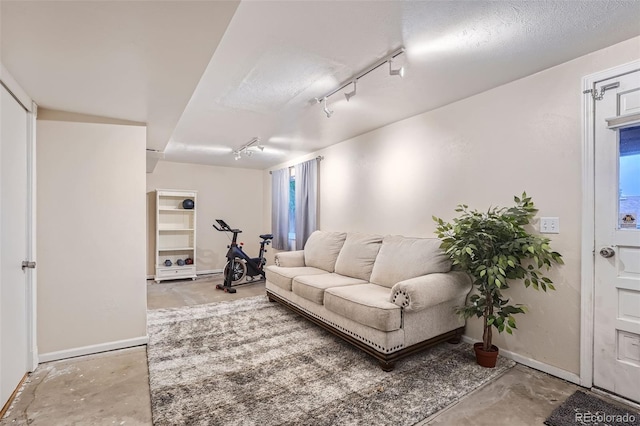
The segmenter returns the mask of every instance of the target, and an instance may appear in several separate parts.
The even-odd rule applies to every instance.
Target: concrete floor
[[[234,287],[238,292],[231,294],[215,289],[215,285],[222,282],[222,277],[218,274],[202,279],[182,281],[166,281],[158,284],[153,281],[148,281],[147,290],[147,302],[149,310],[203,304],[222,301],[234,300],[245,297],[251,297],[265,294],[265,287],[263,282],[259,282],[251,284],[246,284]]]
[[[151,425],[151,414],[147,363],[145,346],[42,364],[28,378],[19,394],[5,416],[0,422],[0,426],[19,425],[49,426],[122,425]],[[419,425],[460,425],[465,424],[483,426],[542,425],[545,418],[579,387],[541,372],[518,365],[499,378],[444,410],[425,420]],[[214,289],[220,278],[215,276],[193,281],[174,281],[157,284],[150,280],[147,285],[148,307],[154,309],[208,303],[264,294],[264,284],[256,283],[237,287],[238,293],[230,294]]]

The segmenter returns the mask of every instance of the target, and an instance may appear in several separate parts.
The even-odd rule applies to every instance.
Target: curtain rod
[[[324,156],[318,156],[314,158],[318,161],[320,161],[324,159]],[[289,166],[288,168],[294,167],[295,165],[293,166]],[[269,171],[269,174],[272,174],[272,171]],[[298,163],[296,164],[300,164],[302,163]]]

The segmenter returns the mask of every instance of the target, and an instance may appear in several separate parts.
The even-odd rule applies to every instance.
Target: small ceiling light
[[[235,157],[234,157],[236,161],[241,159],[241,154],[239,152],[235,152]]]
[[[257,145],[257,147],[260,151],[264,151],[265,147],[262,145]]]
[[[324,100],[324,105],[323,109],[328,118],[330,118],[334,112],[334,111],[328,109],[327,104],[327,97],[324,97],[323,102]]]
[[[353,80],[352,85],[353,83],[353,91],[351,92],[345,93],[344,95],[347,101],[351,100],[349,99],[356,95],[356,91],[357,87],[356,88],[357,82],[357,80]]]
[[[402,79],[404,76],[404,66],[402,66],[398,69],[392,69],[392,59],[389,59],[388,64],[389,62],[389,74],[393,76],[393,75],[397,75],[401,77]]]
[[[249,157],[251,157],[253,153],[253,151],[247,150],[245,150],[245,154]]]

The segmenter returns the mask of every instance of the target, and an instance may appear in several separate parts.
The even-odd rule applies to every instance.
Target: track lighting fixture
[[[324,100],[324,105],[323,109],[328,119],[329,118],[330,118],[334,112],[334,111],[328,109],[327,104],[327,97],[324,97],[323,102]]]
[[[351,83],[353,83],[353,91],[351,92],[345,93],[344,95],[347,101],[351,100],[349,99],[356,95],[357,84],[357,80],[355,80]]]
[[[316,102],[319,103],[323,102],[323,110],[329,119],[332,116],[333,112],[327,108],[327,99],[331,96],[347,87],[348,85],[353,84],[353,92],[343,93],[348,102],[351,98],[356,95],[356,86],[358,80],[376,69],[388,63],[390,76],[397,75],[404,78],[404,65],[397,69],[392,69],[392,60],[405,52],[404,47],[401,47],[390,54],[382,58],[355,75],[335,89],[329,92],[325,95],[321,97],[315,98]]]
[[[240,160],[244,154],[248,157],[253,156],[254,150],[249,149],[254,147],[259,149],[260,151],[264,151],[264,146],[260,144],[259,145],[260,139],[259,137],[254,137],[248,142],[236,150],[232,152],[234,155],[235,160]]]
[[[392,59],[389,59],[388,63],[389,65],[389,74],[392,76],[397,75],[401,77],[402,79],[404,76],[404,66],[402,66],[398,69],[392,69]]]

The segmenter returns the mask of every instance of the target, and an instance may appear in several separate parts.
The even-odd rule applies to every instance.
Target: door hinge
[[[34,261],[26,261],[26,260],[22,262],[22,268],[23,270],[28,268],[31,269],[35,269],[36,267],[36,262]]]
[[[593,99],[596,101],[602,100],[606,91],[609,90],[617,88],[620,86],[620,82],[615,82],[600,87],[600,92],[598,95],[597,90],[598,89],[591,89],[585,90],[584,89],[583,94],[591,94]]]

